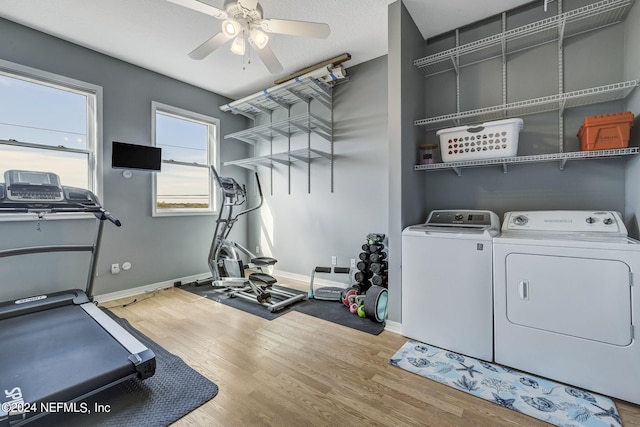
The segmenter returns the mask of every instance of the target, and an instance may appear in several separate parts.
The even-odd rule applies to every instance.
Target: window
[[[155,147],[162,148],[162,172],[154,174],[153,216],[194,214],[203,213],[209,214],[216,209],[209,167],[217,162],[219,120],[199,114],[155,102],[152,104]]]
[[[101,102],[101,87],[0,60],[0,135],[0,181],[4,181],[4,171],[12,169],[34,170],[57,173],[63,185],[86,188],[100,196],[99,179],[101,168],[97,157],[100,152],[98,120]]]

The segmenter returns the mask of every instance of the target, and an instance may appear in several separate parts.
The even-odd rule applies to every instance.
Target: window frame
[[[87,154],[88,158],[88,188],[103,202],[103,90],[101,86],[39,69],[0,59],[0,75],[82,95],[87,97],[87,145],[86,150],[71,148],[62,148],[24,141],[14,142],[3,140],[3,145],[7,145],[45,150],[62,151]],[[76,219],[93,218],[93,215],[77,213],[61,213],[48,217],[48,219]],[[0,216],[0,221],[31,220],[33,215],[29,214],[5,214]]]
[[[220,119],[155,101],[152,101],[151,109],[152,117],[152,145],[156,147],[156,114],[159,113],[179,119],[195,122],[201,124],[207,125],[208,129],[207,136],[208,139],[207,144],[207,158],[208,164],[204,165],[195,163],[185,163],[177,161],[162,159],[162,164],[173,164],[194,167],[201,167],[209,169],[209,165],[213,165],[218,171],[219,165],[220,137]],[[151,199],[152,217],[191,216],[216,214],[218,211],[218,199],[211,175],[208,171],[209,204],[209,208],[184,208],[162,209],[157,209],[157,173],[153,173],[152,182],[152,197]]]

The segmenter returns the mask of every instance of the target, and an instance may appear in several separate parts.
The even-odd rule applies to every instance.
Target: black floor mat
[[[172,354],[135,329],[124,319],[119,318],[106,309],[107,314],[148,348],[152,350],[156,356],[156,372],[154,376],[143,381],[131,379],[76,403],[75,409],[81,412],[86,408],[90,413],[72,413],[72,407],[60,408],[61,413],[51,414],[36,420],[29,426],[98,426],[111,427],[134,426],[166,426],[171,424],[216,396],[218,392],[218,386],[187,365],[181,358]],[[100,412],[95,409],[101,408],[110,412]]]
[[[376,335],[380,334],[384,329],[384,323],[379,323],[373,320],[366,318],[361,318],[356,314],[351,313],[348,308],[342,302],[334,301],[317,300],[313,299],[306,302],[305,304],[295,307],[295,310],[305,314],[365,332]]]
[[[223,291],[214,289],[209,285],[198,286],[192,285],[183,285],[180,288],[185,290],[260,317],[268,320],[272,320],[292,311],[298,311],[305,314],[355,329],[372,334],[377,335],[384,330],[384,324],[376,322],[367,318],[360,318],[358,315],[350,313],[349,309],[341,302],[337,301],[329,301],[313,299],[297,302],[286,308],[275,313],[269,312],[266,307],[254,302],[239,298],[229,298]],[[275,287],[294,293],[307,293],[305,292],[276,285]]]
[[[268,320],[272,320],[285,314],[292,310],[292,308],[305,303],[305,301],[296,302],[291,305],[273,313],[268,310],[267,307],[252,301],[237,297],[228,297],[223,289],[215,289],[210,285],[195,286],[187,283],[179,288],[207,298],[220,303],[246,312]],[[275,285],[274,288],[283,290],[298,294],[306,294],[304,292]],[[277,300],[277,296],[273,296],[273,301]]]

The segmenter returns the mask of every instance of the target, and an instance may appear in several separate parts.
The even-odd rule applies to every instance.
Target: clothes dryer
[[[634,327],[640,320],[640,296],[636,295],[635,277],[640,271],[640,242],[629,238],[619,213],[607,211],[534,211],[505,213],[501,236],[494,238],[494,276],[495,362],[621,399],[640,404],[640,348]]]
[[[406,228],[402,236],[402,333],[407,337],[445,349],[489,361],[493,360],[492,261],[492,239],[500,230],[499,218],[494,212],[474,210],[438,210],[430,213],[426,223]]]

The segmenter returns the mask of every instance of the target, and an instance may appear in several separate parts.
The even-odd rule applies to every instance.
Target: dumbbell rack
[[[388,288],[388,265],[386,248],[384,242],[384,235],[378,234],[369,234],[362,246],[362,251],[359,255],[359,260],[356,265],[358,271],[355,274],[355,279],[360,289],[360,293],[365,293],[373,285],[380,286]]]

